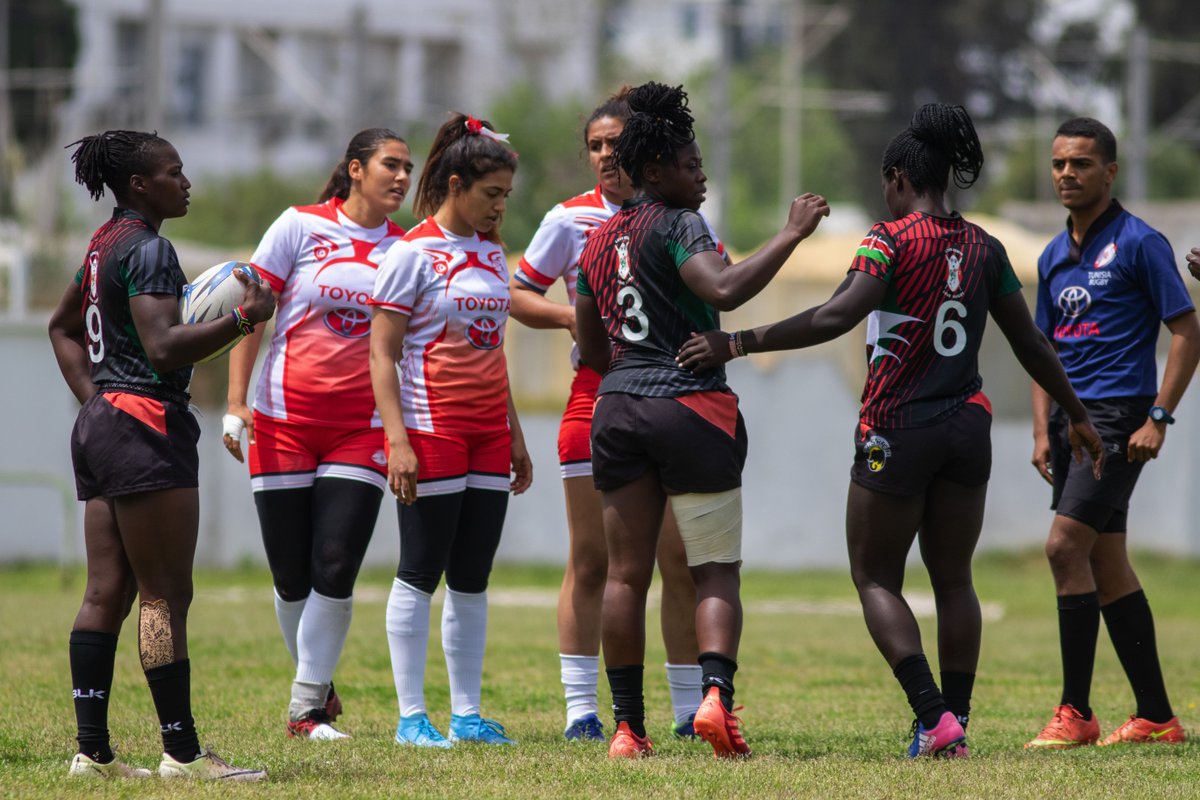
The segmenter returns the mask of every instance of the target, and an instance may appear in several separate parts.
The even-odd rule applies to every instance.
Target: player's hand
[[[269,320],[274,313],[276,305],[274,293],[265,280],[257,283],[250,279],[242,269],[236,269],[232,272],[236,279],[245,286],[245,291],[241,305],[243,311],[252,323],[257,324]]]
[[[406,441],[390,448],[388,459],[388,486],[396,497],[405,505],[411,505],[417,500],[417,478],[419,467],[419,462],[410,444]]]
[[[1039,474],[1048,484],[1053,485],[1053,476],[1051,462],[1049,438],[1047,434],[1035,435],[1035,443],[1031,462]]]
[[[1095,480],[1099,480],[1102,474],[1104,461],[1106,456],[1102,439],[1089,420],[1076,423],[1072,423],[1068,433],[1068,439],[1076,463],[1082,463],[1084,450],[1086,450],[1091,458],[1093,476]]]
[[[1129,462],[1139,461],[1144,462],[1157,457],[1165,439],[1165,424],[1159,424],[1148,418],[1143,425],[1131,435],[1127,447],[1127,458]]]
[[[240,463],[245,463],[241,445],[241,431],[246,431],[248,444],[255,444],[253,415],[245,403],[235,403],[231,402],[222,420],[223,428],[222,440],[227,451]]]
[[[1190,273],[1196,279],[1200,280],[1200,247],[1194,247],[1186,256],[1187,266]]]
[[[784,229],[796,234],[801,239],[806,238],[813,233],[818,226],[822,217],[829,217],[830,210],[826,199],[822,196],[810,193],[806,193],[793,200],[789,209],[788,219]]]
[[[729,333],[718,330],[701,333],[691,332],[690,337],[681,347],[676,357],[677,364],[696,373],[714,369],[731,360],[732,356],[729,345]]]
[[[519,495],[525,492],[532,485],[533,471],[532,463],[522,434],[514,432],[511,447],[511,471],[513,476],[510,486],[510,490],[513,495]]]

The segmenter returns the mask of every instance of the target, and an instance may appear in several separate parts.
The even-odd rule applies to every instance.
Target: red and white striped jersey
[[[515,277],[519,282],[544,295],[560,277],[564,282],[570,305],[575,303],[579,259],[588,237],[622,207],[607,200],[598,184],[594,189],[556,205],[546,214],[520,260]],[[710,234],[718,246],[718,252],[724,257],[725,248],[705,218]],[[573,365],[579,367],[578,347],[573,347],[571,356]]]
[[[381,426],[372,391],[369,369],[370,298],[378,268],[385,254],[405,231],[390,221],[375,228],[363,228],[341,212],[342,200],[335,198],[321,204],[288,208],[267,230],[251,260],[279,297],[275,326],[256,392],[254,407],[257,412],[277,419],[341,427]]]
[[[462,238],[440,227],[431,217],[418,224],[387,254],[376,277],[372,305],[409,317],[401,364],[401,401],[406,428],[432,433],[463,433],[507,428],[508,377],[503,345],[510,304],[507,263],[500,246],[477,235]]]

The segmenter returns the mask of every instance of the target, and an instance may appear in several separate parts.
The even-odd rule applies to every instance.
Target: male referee
[[[1166,238],[1126,210],[1110,194],[1118,170],[1115,137],[1106,126],[1090,118],[1074,118],[1060,125],[1052,146],[1051,172],[1055,191],[1069,214],[1066,229],[1052,240],[1040,256],[1036,322],[1055,346],[1069,378],[1104,441],[1107,454],[1101,479],[1093,480],[1089,463],[1074,464],[1067,440],[1068,420],[1039,386],[1033,385],[1034,449],[1032,463],[1053,489],[1052,507],[1056,512],[1045,548],[1056,584],[1064,687],[1052,720],[1026,747],[1060,749],[1092,744],[1100,740],[1100,726],[1088,702],[1101,615],[1136,698],[1136,713],[1098,744],[1183,742],[1186,735],[1168,700],[1158,656],[1151,611],[1126,551],[1128,502],[1144,463],[1158,455],[1175,410],[1200,359],[1200,326]],[[1172,335],[1163,381],[1158,385],[1155,352],[1160,319]]]

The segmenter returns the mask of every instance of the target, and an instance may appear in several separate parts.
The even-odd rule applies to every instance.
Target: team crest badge
[[[963,255],[962,251],[954,248],[947,248],[943,253],[947,266],[947,275],[944,293],[948,296],[956,299],[962,295],[961,287],[962,281],[962,268],[961,263]]]
[[[614,244],[618,257],[618,276],[619,280],[626,283],[632,281],[632,273],[628,250],[630,242],[630,236],[623,235],[616,240]]]
[[[1094,262],[1094,268],[1099,269],[1107,265],[1113,261],[1116,255],[1117,247],[1115,241],[1109,243],[1099,254]]]
[[[872,473],[879,473],[885,468],[887,460],[891,455],[891,449],[890,442],[883,437],[876,433],[872,433],[864,443],[863,448],[868,468]]]
[[[319,234],[314,233],[310,236],[315,242],[312,252],[312,256],[315,261],[320,262],[327,258],[338,249],[338,245],[332,240]]]

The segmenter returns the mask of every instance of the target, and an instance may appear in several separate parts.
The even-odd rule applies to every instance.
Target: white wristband
[[[229,436],[235,440],[240,440],[243,431],[245,427],[245,422],[241,417],[231,414],[225,414],[222,418],[222,429],[223,436]]]

